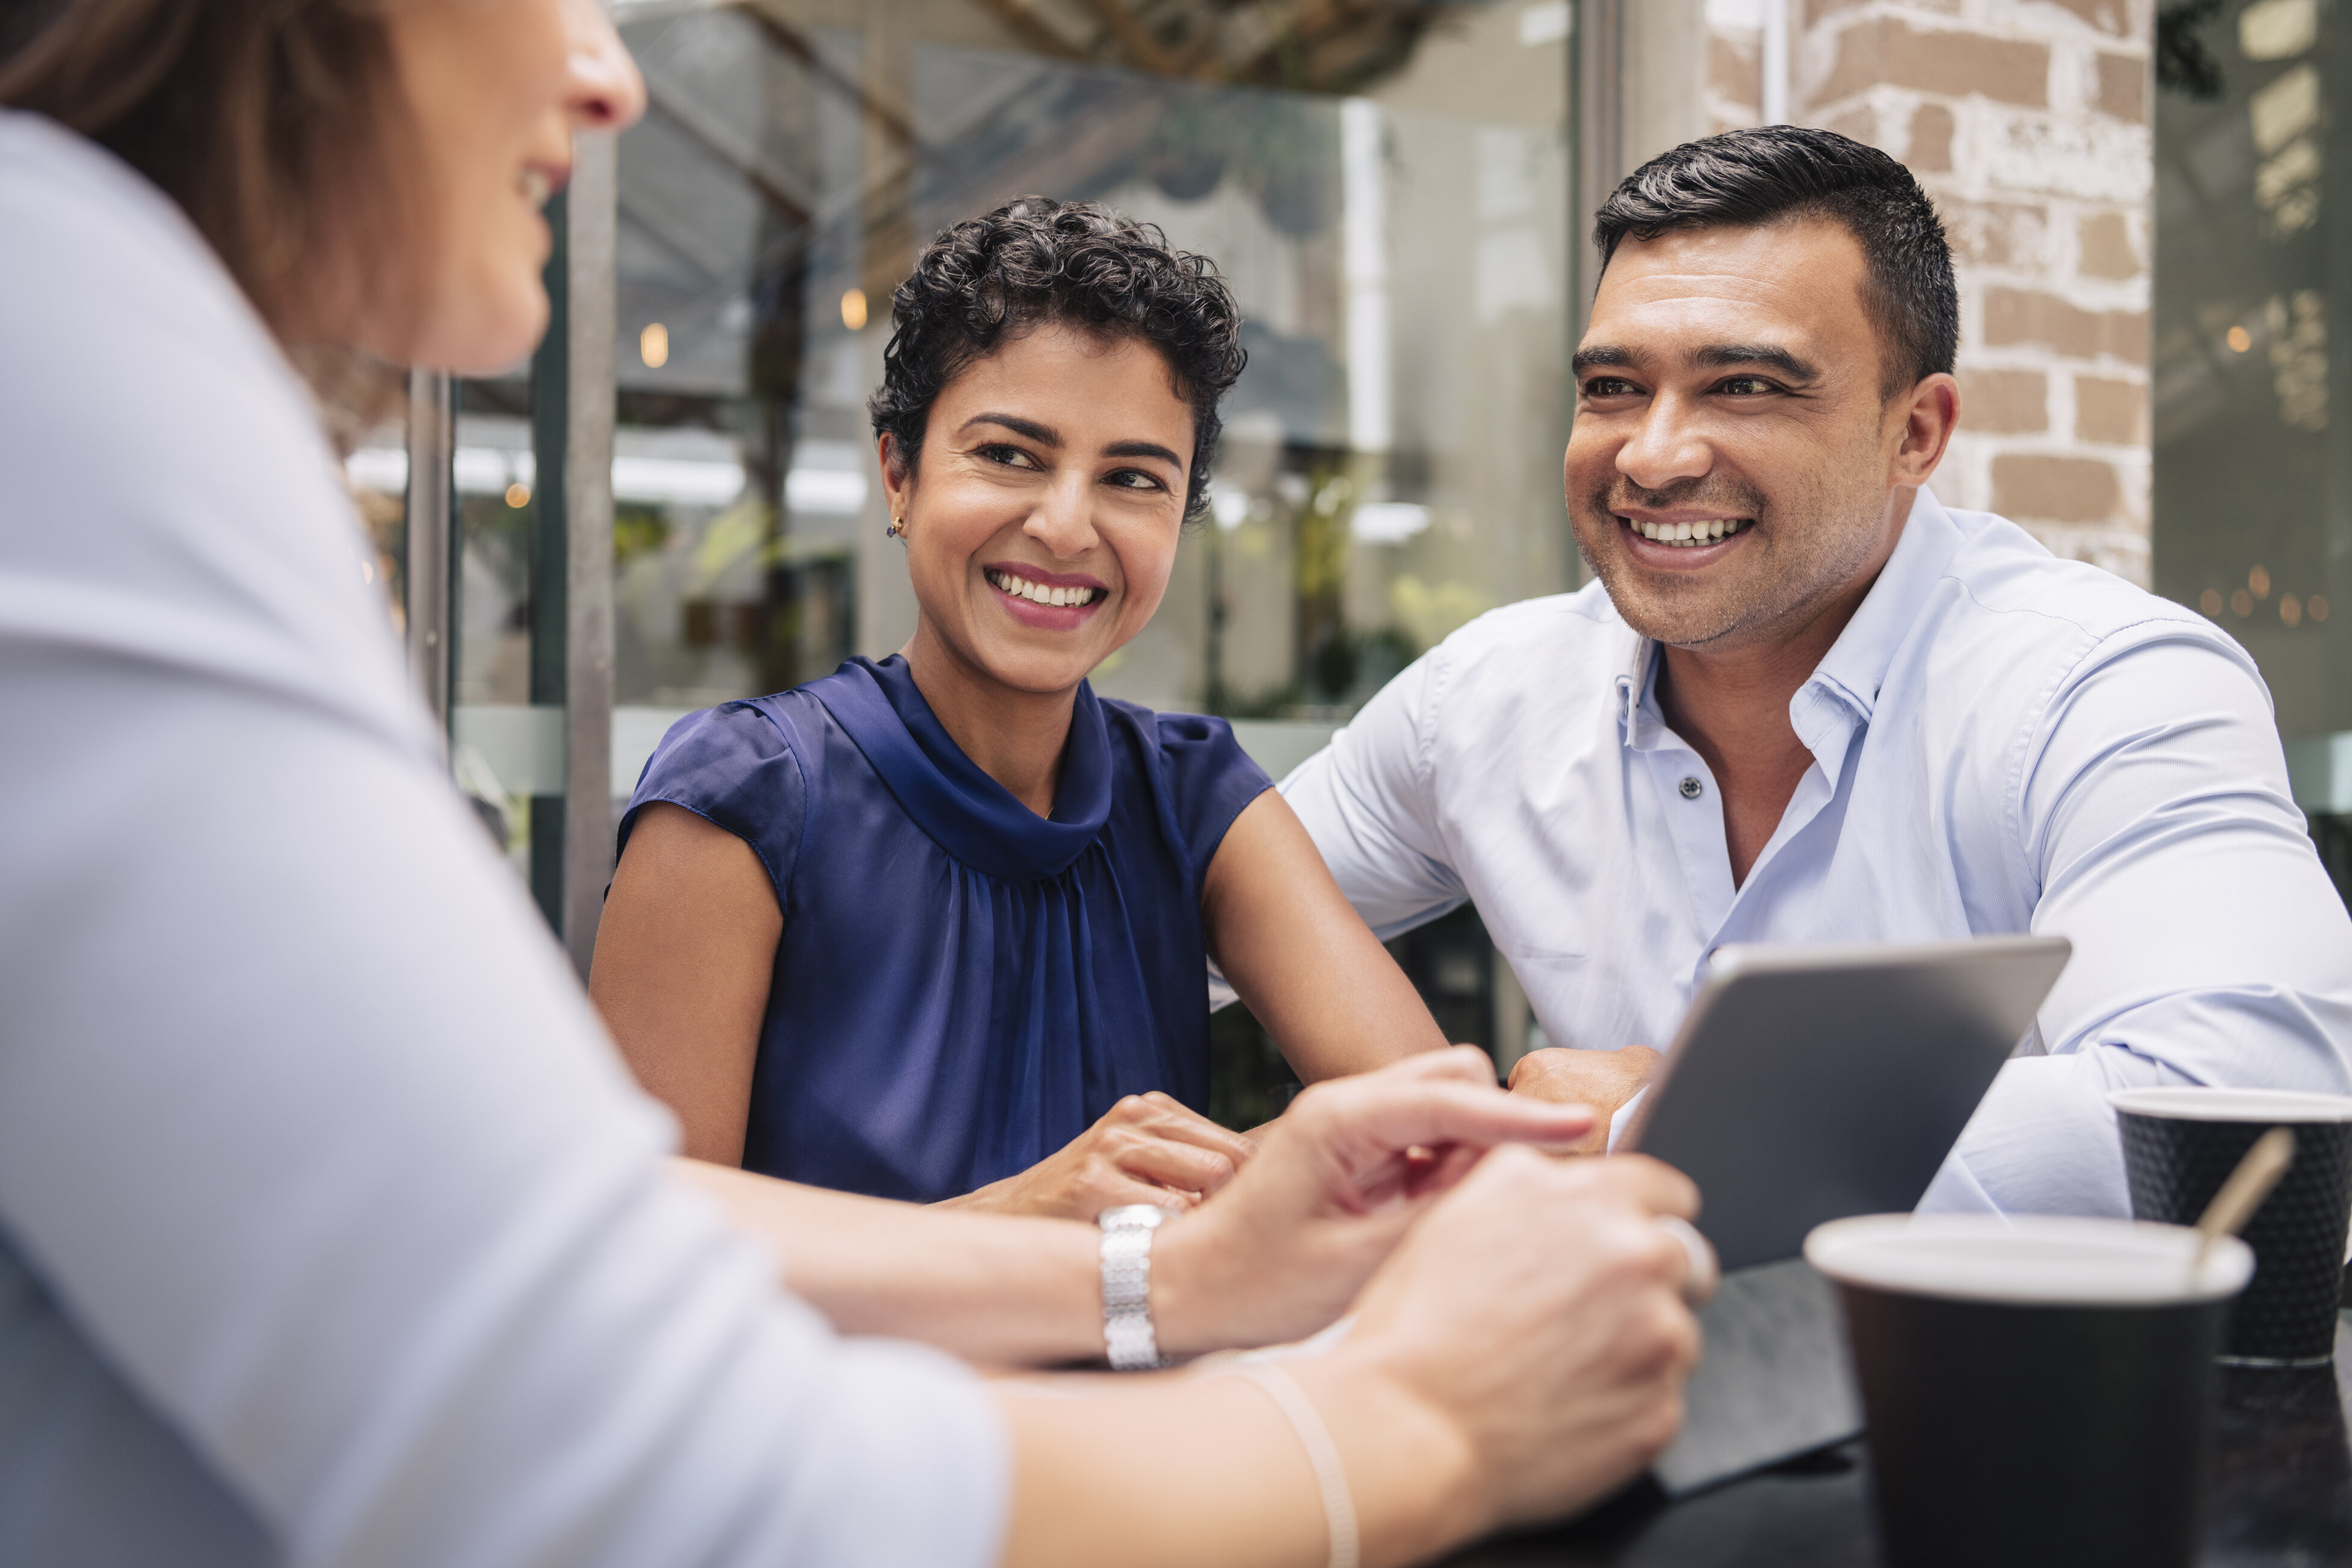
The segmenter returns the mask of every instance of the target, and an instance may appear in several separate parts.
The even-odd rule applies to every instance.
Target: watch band
[[[1099,1255],[1105,1340],[1109,1364],[1116,1372],[1152,1370],[1168,1364],[1159,1352],[1150,1303],[1150,1250],[1153,1232],[1171,1215],[1171,1211],[1150,1205],[1127,1205],[1103,1211],[1097,1218],[1101,1233]]]

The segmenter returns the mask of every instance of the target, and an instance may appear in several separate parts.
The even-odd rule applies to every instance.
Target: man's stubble
[[[1706,478],[1649,492],[1619,475],[1585,494],[1571,522],[1580,555],[1601,584],[1622,619],[1643,637],[1703,653],[1769,646],[1794,637],[1842,596],[1867,568],[1878,545],[1887,501],[1884,493],[1864,487],[1834,492],[1815,477],[1800,490],[1771,500],[1745,481]],[[1629,558],[1616,513],[1621,503],[1756,519],[1736,553],[1712,569],[1691,574],[1644,572]]]

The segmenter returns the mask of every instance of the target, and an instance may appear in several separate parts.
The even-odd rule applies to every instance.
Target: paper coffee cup
[[[2315,1365],[2332,1360],[2342,1289],[2347,1225],[2352,1219],[2352,1097],[2271,1090],[2182,1087],[2116,1090],[2107,1097],[2116,1111],[2135,1217],[2168,1224],[2193,1224],[2254,1142],[2273,1127],[2287,1126],[2296,1137],[2294,1161],[2242,1232],[2256,1258],[2253,1279],[2231,1310],[2221,1354],[2227,1361],[2263,1365]]]
[[[2252,1250],[2226,1237],[2195,1265],[2199,1237],[2187,1228],[2116,1220],[1972,1215],[1875,1215],[1832,1222],[1811,1233],[1804,1256],[1838,1286],[1868,1424],[1875,1508],[1887,1559],[1896,1568],[2073,1568],[2088,1562],[2184,1568],[2197,1561],[2210,1459],[2217,1375],[2213,1362],[2228,1302],[2252,1273]]]

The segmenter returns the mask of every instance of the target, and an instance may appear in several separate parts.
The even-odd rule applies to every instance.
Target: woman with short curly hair
[[[1425,1006],[1339,891],[1295,817],[1223,721],[1096,697],[1086,677],[1148,625],[1166,587],[1185,523],[1202,514],[1219,435],[1218,404],[1243,371],[1237,308],[1210,261],[1098,206],[1028,197],[940,233],[896,294],[884,384],[870,404],[893,534],[903,538],[920,616],[908,646],[791,691],[691,715],[656,751],[621,826],[622,855],[601,931],[591,989],[640,1078],[681,1115],[689,1152],[790,1179],[883,1195],[1087,1217],[1118,1203],[1181,1206],[1222,1186],[1252,1145],[1207,1120],[1207,963],[1215,961],[1306,1081],[1355,1072],[1444,1042]]]

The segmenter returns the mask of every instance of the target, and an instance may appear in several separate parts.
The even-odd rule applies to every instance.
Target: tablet
[[[1697,1182],[1703,1198],[1698,1227],[1715,1246],[1726,1270],[1796,1257],[1810,1228],[1835,1217],[1913,1209],[2005,1060],[2017,1047],[2072,952],[2063,937],[2005,936],[1902,947],[1725,946],[1714,955],[1704,984],[1619,1145],[1670,1163]]]

